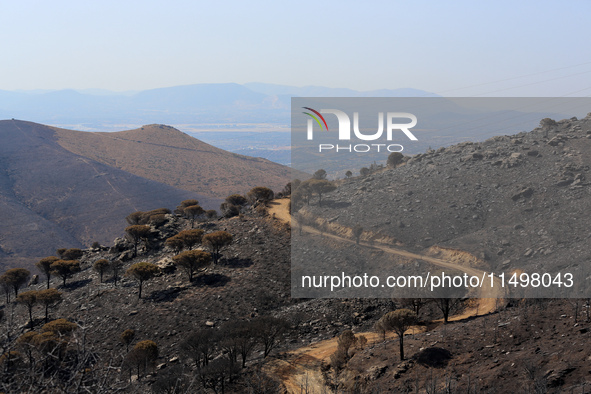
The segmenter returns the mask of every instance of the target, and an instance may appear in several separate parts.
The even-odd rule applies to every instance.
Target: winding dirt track
[[[282,358],[271,360],[266,367],[267,371],[280,379],[285,386],[288,393],[292,394],[301,393],[325,393],[329,392],[324,383],[320,368],[323,362],[327,362],[337,348],[337,337],[329,340],[322,341],[285,353]],[[497,306],[497,299],[503,298],[505,294],[497,277],[493,279],[494,286],[491,286],[488,276],[479,292],[480,297],[475,305],[460,314],[450,317],[449,321],[456,321],[479,315],[484,315],[495,311]],[[445,260],[415,253],[400,249],[374,243],[371,247],[393,254],[416,260],[421,260],[443,268],[448,268],[464,272],[468,275],[482,277],[485,271],[452,263]],[[280,199],[270,202],[269,213],[275,218],[290,224],[292,219],[289,213],[289,199]],[[307,226],[302,226],[302,230],[311,233],[319,234],[342,242],[353,243],[353,240],[327,233],[322,233],[314,228]],[[378,336],[372,332],[358,333],[366,337],[369,343],[375,342],[379,340]],[[394,338],[395,334],[388,337]]]

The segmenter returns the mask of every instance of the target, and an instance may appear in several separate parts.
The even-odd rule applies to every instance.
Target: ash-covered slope
[[[347,227],[358,224],[376,237],[386,235],[402,242],[406,248],[422,249],[437,245],[465,250],[481,258],[490,265],[490,269],[499,272],[526,268],[533,272],[544,267],[553,267],[554,271],[587,265],[591,255],[587,242],[591,234],[591,186],[589,182],[591,163],[591,114],[579,121],[575,118],[549,123],[530,132],[492,138],[480,143],[464,143],[414,156],[403,165],[377,173],[344,181],[337,190],[323,197],[322,208],[315,203],[303,209]]]

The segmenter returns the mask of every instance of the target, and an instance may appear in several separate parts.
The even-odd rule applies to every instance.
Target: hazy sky
[[[365,90],[410,87],[446,95],[533,96],[591,96],[591,24],[587,21],[591,11],[590,1],[486,1],[371,1],[363,4],[357,1],[254,1],[100,1],[3,1],[0,16],[0,89],[10,90],[21,89],[101,88],[120,91],[199,83],[234,82],[262,82],[300,86],[317,85]]]

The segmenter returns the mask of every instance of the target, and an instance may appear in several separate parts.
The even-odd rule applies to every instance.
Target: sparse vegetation
[[[158,346],[153,340],[144,340],[137,343],[131,351],[126,355],[125,361],[128,368],[135,368],[137,371],[138,380],[141,376],[141,372],[143,369],[144,374],[150,369],[155,366],[155,362],[158,357]]]
[[[38,262],[36,263],[36,267],[45,275],[46,279],[47,288],[48,290],[50,288],[51,270],[52,272],[51,265],[55,262],[60,259],[54,256],[50,256],[42,259]]]
[[[125,232],[132,242],[134,246],[134,256],[137,256],[137,250],[139,243],[143,240],[145,241],[150,234],[151,230],[149,226],[145,225],[133,225],[126,227]]]
[[[126,351],[129,352],[129,347],[135,338],[136,334],[135,330],[131,329],[126,329],[126,330],[122,332],[120,336],[120,340],[126,347]]]
[[[247,195],[247,198],[252,205],[258,202],[265,203],[273,199],[274,197],[274,193],[270,188],[258,186],[250,190]]]
[[[108,260],[104,259],[99,259],[94,263],[93,267],[95,271],[99,274],[100,282],[101,284],[103,281],[103,275],[108,271],[111,266],[111,264]]]
[[[112,278],[116,286],[119,279],[120,273],[122,271],[123,267],[123,263],[119,260],[115,260],[111,262],[110,266],[110,270],[112,274]]]
[[[358,224],[354,226],[352,230],[352,234],[356,242],[356,244],[359,244],[360,240],[360,238],[363,232],[363,227],[360,225]]]
[[[327,172],[323,169],[318,169],[313,175],[313,179],[318,180],[325,180],[327,176]]]
[[[6,293],[7,297],[7,302],[9,301],[10,297],[8,293],[8,289],[12,289],[14,292],[14,296],[17,297],[19,289],[25,285],[31,276],[31,272],[24,268],[11,268],[3,274],[0,278],[0,282]]]
[[[195,227],[194,226],[195,220],[205,215],[205,210],[199,205],[190,205],[192,206],[185,207],[183,211],[186,216],[190,220],[191,228]]]
[[[66,249],[67,248],[62,248],[57,250],[57,253],[61,260],[76,260],[80,259],[83,256],[84,252],[80,249],[76,248],[72,248]]]
[[[403,162],[404,158],[403,154],[399,152],[393,152],[388,156],[387,161],[387,166],[391,168],[394,168]]]
[[[385,331],[392,331],[398,334],[400,358],[401,361],[405,359],[404,352],[404,336],[406,331],[413,325],[417,323],[417,316],[413,311],[406,309],[400,309],[388,313],[380,319],[381,325]]]
[[[33,308],[37,302],[37,291],[33,290],[23,292],[16,297],[16,302],[26,307],[28,311],[30,323],[33,325],[33,316],[32,314]]]
[[[40,304],[44,306],[45,312],[45,321],[47,322],[49,318],[49,309],[57,305],[62,299],[62,295],[63,293],[53,288],[48,288],[50,289],[39,290],[36,295],[37,300]]]
[[[15,296],[17,298],[19,289],[25,285],[29,279],[30,275],[30,271],[26,269],[22,268],[13,268],[8,270],[0,277],[0,281],[7,292],[7,289],[13,289]],[[8,292],[7,293],[7,297],[9,297]],[[8,303],[9,298],[7,298]]]
[[[66,288],[66,281],[81,270],[80,266],[80,262],[76,260],[58,260],[51,264],[51,273],[62,278],[62,286]]]
[[[233,238],[231,234],[225,231],[215,231],[217,232],[210,233],[203,236],[203,243],[210,251],[213,258],[214,264],[218,264],[223,248],[231,244]]]
[[[159,267],[154,264],[146,262],[140,262],[134,264],[126,270],[126,275],[132,277],[138,281],[138,298],[141,299],[143,286],[144,282],[148,281],[153,278],[160,273]]]
[[[176,265],[181,268],[187,273],[189,281],[192,282],[194,274],[200,270],[204,269],[211,263],[212,259],[210,254],[201,250],[189,250],[181,253],[173,257],[173,260]]]
[[[95,276],[93,269],[100,260],[108,261],[116,286],[120,270],[139,281],[132,271],[140,259],[130,255],[139,245],[123,240],[96,250],[60,249],[59,256],[37,263],[48,283],[37,284],[33,279],[25,290],[26,279],[16,290],[5,272],[0,281],[8,299],[0,311],[3,323],[0,392],[41,392],[49,390],[64,392],[163,392],[184,389],[188,391],[267,392],[269,374],[290,380],[295,373],[313,371],[309,357],[336,351],[329,364],[342,372],[329,388],[341,392],[417,391],[478,392],[500,385],[499,391],[581,391],[587,372],[581,365],[581,352],[590,334],[588,300],[569,301],[505,299],[487,316],[476,316],[483,304],[466,304],[466,292],[430,301],[423,298],[396,298],[395,305],[404,307],[375,320],[392,307],[389,300],[290,300],[286,265],[289,260],[287,232],[275,221],[269,221],[244,208],[239,220],[224,220],[196,225],[211,233],[205,235],[201,229],[185,230],[192,219],[161,212],[139,212],[130,224],[150,227],[147,247],[141,258],[167,268],[154,268],[151,285],[150,301],[137,301],[128,280],[124,280],[119,287],[90,280]],[[304,208],[307,220],[336,218],[319,210],[324,196],[313,189],[310,182],[293,182],[293,199],[313,206]],[[62,277],[52,265],[74,256],[81,258],[79,279],[62,293],[49,287],[53,274]],[[475,259],[475,265],[500,263],[516,249],[523,263],[527,263],[521,243],[491,236],[489,256]],[[466,202],[457,197],[457,223],[469,222],[470,226],[453,228],[463,235],[488,212],[485,200]],[[428,202],[411,178],[403,178],[405,182],[385,184],[394,201],[411,196],[412,205]],[[407,233],[416,236],[421,220],[416,210],[401,223],[384,221],[395,236],[411,247]],[[179,257],[207,253],[196,249],[200,242],[220,259],[223,250],[227,263],[209,267],[205,275],[195,275],[204,267]],[[531,217],[544,215],[541,206],[529,199],[514,200],[501,187],[485,191],[499,194],[499,198],[533,211]],[[357,182],[371,190],[374,180],[399,170],[391,170],[375,176],[338,183],[365,197]],[[372,253],[379,254],[378,248],[357,248],[335,239],[335,258],[327,263],[338,262],[353,250],[372,249]],[[380,246],[371,223],[366,230],[353,231],[349,238]],[[464,167],[488,160],[483,149],[473,149],[477,156],[453,162],[461,175]],[[275,349],[285,349],[288,342],[299,349],[297,355],[282,353],[277,364],[263,360]],[[45,306],[45,323],[51,317],[63,317],[35,331],[26,331],[39,322],[35,305]],[[224,230],[231,238],[214,253],[211,242],[205,238]],[[404,331],[419,314],[427,332],[404,337]],[[445,322],[465,305],[467,318],[456,324],[442,325],[438,320],[442,314]],[[386,333],[397,331],[401,357],[410,360],[397,364],[398,353],[393,351]],[[522,152],[559,148],[545,144],[514,143]],[[573,165],[556,173],[581,180],[586,170]],[[385,346],[376,346],[373,337],[353,334],[368,329],[373,323]],[[434,231],[416,241],[416,248],[440,244]],[[527,238],[533,227],[531,222],[507,225]],[[437,154],[412,161],[404,170],[420,163],[440,165]],[[554,186],[571,198],[581,191],[577,188]],[[342,329],[339,339],[309,346],[313,342],[331,338],[337,329]],[[554,258],[534,248],[529,254],[537,259]],[[358,217],[334,219],[348,226],[354,225]],[[126,327],[137,328],[125,341],[120,330]],[[137,379],[121,379],[119,371],[137,374]],[[417,260],[403,263],[423,268],[427,263]],[[195,282],[191,287],[183,283],[187,276]],[[447,193],[444,204],[456,205]],[[156,364],[160,365],[156,373],[145,379]],[[158,340],[152,344],[140,345],[147,338]],[[558,142],[571,149],[569,138]],[[322,374],[330,375],[330,366],[323,366]],[[302,391],[318,388],[302,383]],[[553,357],[553,349],[560,349],[560,357]],[[380,166],[372,165],[369,172],[377,171]],[[522,153],[537,161],[539,156]],[[171,268],[170,258],[180,270]],[[476,194],[487,186],[480,184]]]

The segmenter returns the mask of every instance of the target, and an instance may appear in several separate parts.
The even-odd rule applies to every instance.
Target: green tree
[[[134,264],[126,270],[126,275],[135,278],[138,282],[139,286],[139,290],[138,297],[141,299],[143,284],[146,281],[150,280],[156,276],[160,271],[159,267],[154,264],[146,262],[140,262]]]
[[[213,258],[214,264],[218,263],[220,257],[220,253],[223,248],[231,244],[233,240],[233,238],[231,234],[225,231],[217,231],[204,235],[202,241],[204,246],[206,246],[211,252]]]
[[[49,289],[50,285],[51,271],[51,264],[60,259],[54,256],[50,256],[48,257],[43,258],[38,262],[36,264],[37,268],[46,276],[47,289]]]
[[[389,312],[380,319],[385,330],[395,332],[398,336],[399,340],[400,360],[404,360],[404,333],[413,325],[417,323],[417,315],[412,311],[408,309],[399,309],[395,311]]]
[[[23,292],[16,297],[16,302],[26,307],[28,311],[31,325],[33,325],[33,319],[32,312],[34,307],[37,302],[37,291],[33,290]]]
[[[288,182],[284,187],[281,192],[282,193],[284,197],[290,196],[292,192],[292,182]]]
[[[71,277],[76,273],[80,272],[81,270],[80,266],[80,262],[76,260],[58,260],[51,264],[51,273],[58,276],[62,278],[64,288],[66,285],[66,280]]]
[[[12,289],[15,293],[15,297],[18,296],[18,292],[20,288],[24,286],[27,282],[30,276],[30,271],[26,269],[22,268],[13,268],[6,271],[0,278],[0,282],[6,283],[7,287]]]
[[[48,289],[41,290],[37,292],[37,301],[45,307],[45,321],[48,322],[49,312],[49,308],[53,307],[59,303],[62,299],[62,293],[56,289],[52,288]]]
[[[223,216],[228,218],[236,216],[240,213],[244,206],[248,204],[248,200],[245,196],[238,194],[232,194],[226,198],[224,202],[220,206],[220,210]]]
[[[99,274],[100,279],[100,283],[104,282],[103,281],[103,277],[104,273],[108,271],[111,265],[111,263],[106,259],[99,259],[94,263],[93,267],[95,271]]]
[[[181,253],[173,257],[173,260],[176,265],[185,270],[188,275],[190,283],[193,279],[194,273],[207,267],[211,263],[212,259],[211,254],[200,250],[189,250]]]
[[[141,240],[145,240],[151,233],[151,228],[146,225],[132,225],[125,228],[125,232],[134,245],[134,256],[137,256],[137,249],[138,245]]]

